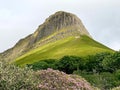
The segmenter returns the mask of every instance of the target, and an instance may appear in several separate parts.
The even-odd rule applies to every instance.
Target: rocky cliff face
[[[61,11],[60,11],[58,12],[57,12],[49,17],[50,18],[47,18],[45,22],[41,25],[39,27],[33,35],[37,37],[36,38],[38,41],[39,39],[47,36],[55,32],[57,32],[61,30],[69,27],[69,31],[72,30],[73,30],[73,32],[79,31],[77,32],[82,35],[83,34],[88,35],[86,36],[90,36],[86,29],[85,28],[81,21],[76,15],[69,13]],[[74,28],[71,28],[72,27]]]
[[[86,35],[90,37],[91,37],[87,30],[85,28],[81,21],[76,15],[69,13],[61,11],[59,11],[47,18],[43,24],[39,26],[37,30],[32,34],[26,37],[25,38],[20,40],[15,46],[0,54],[0,57],[6,60],[13,60],[18,57],[35,48],[39,47],[48,43],[53,42],[60,39],[67,37],[72,36],[80,37],[82,35]]]

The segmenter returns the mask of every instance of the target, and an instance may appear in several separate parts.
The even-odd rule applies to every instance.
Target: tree
[[[110,53],[106,52],[102,52],[104,53],[99,53],[95,55],[90,55],[86,58],[87,60],[86,66],[86,70],[89,71],[96,73],[99,73],[103,71],[103,67],[102,62],[104,59],[106,57],[110,55]]]
[[[103,67],[106,71],[113,72],[117,70],[118,69],[120,69],[120,52],[116,52],[104,58],[104,60],[102,62]]]
[[[62,57],[58,63],[58,69],[65,72],[69,74],[73,73],[73,71],[79,69],[83,69],[84,65],[84,61],[83,58],[74,56],[64,56],[63,59]]]

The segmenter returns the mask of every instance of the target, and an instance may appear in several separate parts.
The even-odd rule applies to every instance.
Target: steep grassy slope
[[[94,54],[96,53],[110,51],[110,52],[114,51],[105,46],[88,37],[89,36],[81,36],[79,37],[71,37],[56,41],[57,42],[50,43],[48,44],[33,50],[20,57],[15,60],[15,63],[18,65],[23,65],[32,63],[40,60],[47,59],[58,59],[64,56],[68,55],[83,56]]]
[[[15,46],[1,53],[0,54],[0,58],[5,59],[3,60],[10,62],[8,61],[12,61],[17,58],[32,50],[37,47],[39,47],[43,45],[47,44],[47,42],[54,42],[55,39],[58,39],[56,40],[66,37],[71,36],[75,36],[77,32],[77,35],[86,35],[90,37],[91,37],[89,33],[86,29],[82,23],[82,21],[75,15],[74,14],[62,11],[59,11],[51,15],[47,18],[43,24],[39,25],[39,26],[35,32],[22,39],[21,39],[17,42]],[[42,39],[47,38],[50,36],[54,36],[48,39],[44,42],[43,43]],[[53,34],[58,33],[55,35]],[[42,42],[39,42],[40,41]]]

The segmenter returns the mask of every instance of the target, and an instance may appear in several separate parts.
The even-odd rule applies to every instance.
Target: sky
[[[98,41],[111,48],[115,50],[120,50],[120,0],[0,0],[0,52],[2,52],[7,49],[12,47],[22,38],[23,38],[32,33],[38,28],[38,26],[44,22],[46,18],[47,18],[52,14],[53,14],[58,11],[63,11],[70,12],[77,15],[82,21],[84,25],[93,38]]]

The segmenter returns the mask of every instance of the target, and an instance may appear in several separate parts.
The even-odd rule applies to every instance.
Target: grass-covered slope
[[[99,43],[92,39],[87,36],[81,36],[79,37],[73,37],[65,38],[61,40],[55,41],[57,42],[50,43],[48,44],[33,50],[20,57],[15,60],[15,63],[18,65],[23,65],[28,64],[39,61],[39,60],[48,59],[58,59],[64,56],[69,55],[80,56],[84,56],[94,54],[101,52],[105,52],[110,51],[110,52],[114,51],[109,48]]]

